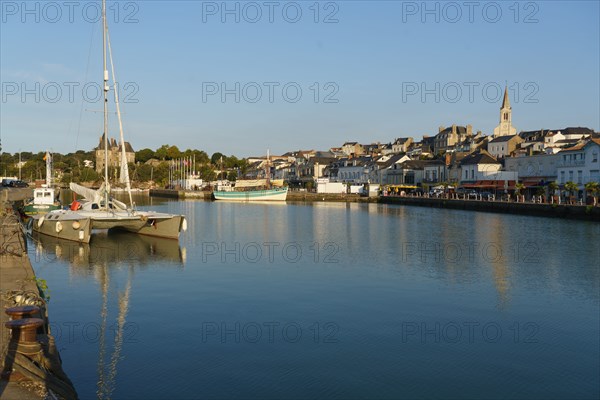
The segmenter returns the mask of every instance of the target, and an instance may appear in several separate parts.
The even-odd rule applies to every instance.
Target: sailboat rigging
[[[127,163],[125,155],[126,151],[112,52],[106,17],[106,0],[102,0],[103,50],[103,98],[104,102],[103,113],[104,169],[104,181],[98,190],[89,189],[75,183],[71,182],[69,188],[85,199],[81,203],[69,210],[56,210],[35,218],[32,222],[32,230],[44,234],[64,239],[88,243],[91,238],[92,229],[119,229],[145,235],[177,239],[181,231],[187,229],[187,223],[183,215],[175,215],[150,211],[142,211],[136,210],[132,199],[131,188]],[[129,198],[129,206],[111,197],[108,167],[109,163],[108,150],[108,110],[109,72],[107,68],[107,49],[110,59],[115,103],[119,126],[121,146],[121,182],[125,183]]]

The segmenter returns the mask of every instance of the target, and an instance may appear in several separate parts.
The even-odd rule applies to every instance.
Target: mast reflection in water
[[[127,316],[130,309],[131,290],[136,268],[143,267],[150,263],[171,266],[183,267],[185,262],[185,249],[180,248],[178,241],[120,232],[95,232],[91,244],[83,244],[62,240],[44,235],[37,235],[33,237],[35,244],[35,255],[37,260],[43,259],[47,261],[58,260],[70,264],[70,276],[91,275],[95,277],[101,294],[100,321],[97,325],[97,331],[92,334],[98,343],[97,386],[96,394],[99,399],[110,399],[115,388],[117,369],[126,336],[137,329],[136,325],[128,325]],[[127,270],[125,282],[111,282],[111,275],[112,270]],[[116,310],[116,317],[109,319],[109,301],[117,299]],[[111,292],[111,283],[117,288]],[[87,334],[89,334],[89,326],[96,326],[88,324]]]

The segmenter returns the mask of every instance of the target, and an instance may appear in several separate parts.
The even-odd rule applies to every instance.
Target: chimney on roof
[[[468,124],[466,127],[466,132],[467,136],[472,136],[472,125]]]
[[[456,124],[453,124],[452,127],[452,133],[453,135],[457,133],[457,128]]]

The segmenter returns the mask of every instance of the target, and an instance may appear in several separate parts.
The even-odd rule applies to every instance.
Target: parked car
[[[21,180],[11,180],[8,185],[9,187],[18,188],[25,188],[29,186],[27,183]]]

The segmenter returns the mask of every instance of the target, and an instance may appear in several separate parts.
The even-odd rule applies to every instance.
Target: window
[[[573,171],[569,171],[569,181],[573,181],[573,177],[574,175]]]
[[[474,177],[474,170],[471,170],[471,178],[473,181]]]
[[[465,170],[465,181],[468,177],[468,172],[469,171]]]
[[[592,151],[592,161],[593,163],[597,163],[598,161],[598,152],[594,151],[593,153]]]
[[[566,172],[562,171],[560,173],[560,183],[565,183],[565,173]]]
[[[577,182],[578,184],[582,184],[582,171],[580,170],[578,171],[577,172]]]

